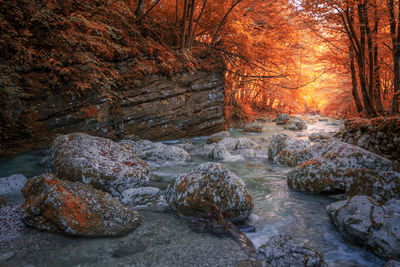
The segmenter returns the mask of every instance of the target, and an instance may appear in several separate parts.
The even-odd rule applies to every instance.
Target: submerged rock
[[[292,237],[289,235],[275,235],[269,239],[267,243],[259,247],[257,254],[257,258],[263,260],[264,266],[284,267],[291,266],[303,266],[318,267],[327,266],[322,255],[318,251],[311,247],[304,244],[295,245],[292,241]]]
[[[383,177],[383,171],[388,171],[392,170],[392,165],[389,160],[358,147],[342,142],[335,142],[330,145],[326,152],[303,163],[288,173],[288,183],[289,187],[316,193],[342,193],[348,191],[352,183],[356,182],[360,176],[358,172],[363,172],[364,168],[368,170],[366,172],[372,173],[371,169],[377,173],[372,176]],[[384,189],[392,190],[389,188],[381,188]],[[365,190],[363,187],[359,190]],[[387,194],[382,192],[378,194]],[[366,187],[371,186],[366,184]],[[352,194],[357,193],[352,191]]]
[[[190,154],[184,149],[180,147],[171,145],[166,145],[159,142],[154,142],[147,140],[142,140],[135,142],[129,142],[133,147],[137,156],[142,159],[146,161],[187,161],[191,160]]]
[[[27,181],[27,179],[24,175],[20,174],[16,174],[9,176],[0,178],[0,195],[2,194],[6,194],[20,191]]]
[[[166,194],[167,200],[171,208],[185,214],[201,217],[207,217],[210,212],[216,207],[223,215],[228,217],[233,222],[237,222],[242,221],[249,216],[253,208],[252,197],[248,192],[244,183],[240,178],[220,164],[208,162],[201,165],[189,173],[176,176],[167,187]]]
[[[312,158],[311,147],[309,142],[301,140],[296,139],[288,136],[284,134],[274,134],[272,138],[271,143],[268,149],[268,158],[273,161],[279,164],[291,166],[295,166]]]
[[[64,232],[72,235],[96,237],[99,236],[119,236],[127,234],[135,229],[140,223],[139,216],[137,213],[126,208],[121,204],[117,198],[114,198],[109,194],[93,188],[92,186],[80,183],[61,180],[50,174],[45,174],[30,179],[22,190],[25,198],[25,202],[22,206],[22,220],[27,224],[39,230],[54,232]]]
[[[207,140],[207,144],[216,143],[220,142],[222,139],[226,138],[230,138],[231,136],[229,132],[227,131],[222,131],[217,133],[216,133],[210,136]]]
[[[307,125],[306,125],[305,121],[302,120],[298,118],[292,118],[284,125],[284,129],[291,130],[300,130],[307,129]]]
[[[143,187],[139,188],[133,188],[125,190],[120,196],[120,200],[122,204],[127,205],[135,209],[141,210],[164,211],[168,208],[168,204],[165,199],[162,191],[157,188],[153,187]]]
[[[130,245],[123,246],[117,249],[113,252],[112,257],[117,258],[119,258],[132,255],[146,250],[147,248],[148,247],[138,240],[136,240],[129,244]]]
[[[149,168],[147,164],[135,155],[133,147],[129,144],[116,143],[111,140],[99,137],[92,136],[81,133],[73,133],[71,134],[58,136],[54,141],[51,149],[54,160],[54,174],[59,178],[72,181],[77,181],[92,185],[97,188],[110,193],[114,196],[118,196],[127,189],[138,187],[148,184],[150,175]]]
[[[326,208],[329,216],[345,240],[351,243],[366,247],[375,254],[385,259],[400,259],[400,199],[392,199],[382,206],[372,199],[363,195],[358,195],[346,200],[333,203]]]
[[[277,115],[275,120],[277,125],[282,125],[287,123],[290,119],[290,118],[289,114],[285,113],[282,113]]]

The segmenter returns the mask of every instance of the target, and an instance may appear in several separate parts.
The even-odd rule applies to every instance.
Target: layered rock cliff
[[[0,154],[9,153],[13,148],[45,142],[57,133],[80,131],[117,139],[134,134],[147,139],[171,139],[206,134],[221,130],[224,126],[224,62],[218,55],[206,53],[200,46],[196,46],[190,51],[180,51],[176,46],[176,27],[146,20],[138,23],[132,11],[123,0],[117,1],[92,0],[88,1],[18,0],[0,1]]]

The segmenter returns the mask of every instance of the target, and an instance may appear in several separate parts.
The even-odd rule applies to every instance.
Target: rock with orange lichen
[[[124,191],[130,188],[134,188],[146,185],[149,181],[150,172],[147,164],[136,156],[133,148],[130,144],[116,143],[109,139],[87,135],[82,133],[73,133],[71,134],[58,136],[54,141],[51,150],[54,161],[53,171],[55,175],[61,179],[73,181],[77,181],[92,185],[94,187],[110,193],[114,196],[118,196]]]
[[[398,195],[400,187],[400,174],[392,171],[392,161],[358,147],[340,141],[336,141],[325,145],[329,148],[323,151],[322,155],[313,158],[296,167],[295,169],[288,173],[288,183],[289,187],[316,193],[346,193],[347,195],[366,194],[373,196],[377,199],[386,199]]]
[[[114,198],[109,194],[93,188],[92,186],[80,183],[61,180],[50,174],[44,174],[29,180],[22,190],[22,192],[25,198],[25,202],[22,207],[22,220],[28,225],[34,227],[39,230],[54,232],[62,232],[73,235],[94,237],[103,236],[121,236],[127,234],[135,229],[140,223],[139,215],[135,212],[124,207],[117,198]]]
[[[278,164],[291,166],[295,166],[312,158],[311,147],[308,141],[299,140],[288,136],[284,134],[274,134],[272,138],[271,143],[268,149],[268,158]]]
[[[206,217],[216,208],[221,211],[223,215],[229,217],[230,220],[234,222],[242,221],[250,215],[253,208],[253,203],[251,195],[249,194],[243,181],[236,175],[227,169],[222,164],[208,162],[201,165],[189,173],[176,176],[168,186],[166,192],[167,201],[169,202],[170,207],[179,212],[199,217]]]
[[[385,205],[381,205],[374,200],[364,195],[358,195],[349,199],[333,203],[327,207],[327,211],[330,218],[346,241],[366,248],[384,259],[400,259],[400,199],[391,198]]]

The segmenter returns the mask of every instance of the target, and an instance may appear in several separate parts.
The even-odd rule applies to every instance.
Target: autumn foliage
[[[370,0],[306,0],[301,2],[286,0],[267,1],[261,0],[105,0],[79,1],[75,0],[17,1],[0,1],[1,22],[0,27],[1,34],[0,45],[1,58],[6,64],[0,64],[2,86],[0,100],[4,103],[15,95],[29,97],[33,91],[51,92],[60,91],[76,94],[78,98],[95,90],[103,92],[105,98],[115,98],[111,88],[118,88],[128,80],[132,83],[145,79],[153,74],[171,75],[184,71],[212,71],[217,68],[226,70],[226,115],[234,120],[251,119],[259,113],[272,112],[321,112],[327,114],[350,116],[364,114],[370,117],[398,112],[398,100],[400,84],[400,53],[398,25],[398,5],[391,0],[384,1]],[[10,121],[1,121],[6,132]],[[5,120],[6,116],[0,113],[0,120]]]

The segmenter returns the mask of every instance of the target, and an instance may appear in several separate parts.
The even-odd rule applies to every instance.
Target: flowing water
[[[41,238],[48,241],[50,245],[32,249],[26,248],[22,254],[14,263],[23,264],[32,262],[39,266],[87,266],[91,265],[106,266],[113,264],[124,266],[130,265],[141,266],[145,265],[172,266],[214,265],[223,266],[233,265],[235,261],[244,259],[243,253],[235,249],[230,249],[232,242],[224,237],[215,237],[208,233],[198,233],[186,223],[171,213],[152,214],[144,212],[145,226],[141,226],[127,237],[122,238],[90,239],[63,237],[59,240],[56,235],[48,234],[32,238],[31,243],[40,242]],[[239,161],[221,162],[227,167],[243,179],[256,205],[248,223],[256,226],[256,232],[246,234],[256,247],[263,245],[272,235],[289,233],[295,241],[307,243],[321,252],[328,263],[344,264],[351,263],[361,266],[382,266],[384,262],[370,253],[344,242],[340,235],[329,221],[326,211],[326,205],[338,200],[333,197],[305,193],[287,189],[286,174],[293,168],[279,166],[267,160],[268,140],[261,144],[264,149],[254,157]],[[264,123],[264,132],[259,134],[246,134],[237,129],[230,130],[232,136],[258,139],[262,136],[269,138],[275,133],[283,133],[305,140],[309,133],[323,131],[327,132],[336,131],[341,127],[340,123],[329,121],[309,124],[307,130],[293,132],[271,123]],[[16,173],[22,173],[28,176],[39,174],[44,171],[44,167],[37,163],[43,158],[44,151],[36,151],[5,160],[0,162],[0,177]],[[200,164],[209,160],[200,156],[193,156],[193,161],[186,163],[152,166],[153,178],[150,185],[164,189],[174,175],[188,172]],[[133,257],[113,258],[111,252],[126,243],[136,242],[139,237],[146,248],[136,253]],[[206,137],[191,138],[193,145],[205,144]],[[22,245],[21,241],[9,242],[11,249]],[[169,141],[165,143],[179,143],[179,141]],[[221,261],[206,261],[215,258]],[[62,247],[50,243],[58,244],[63,243]],[[225,258],[233,259],[232,263]],[[151,238],[156,240],[154,245]],[[46,252],[40,251],[47,248]]]

